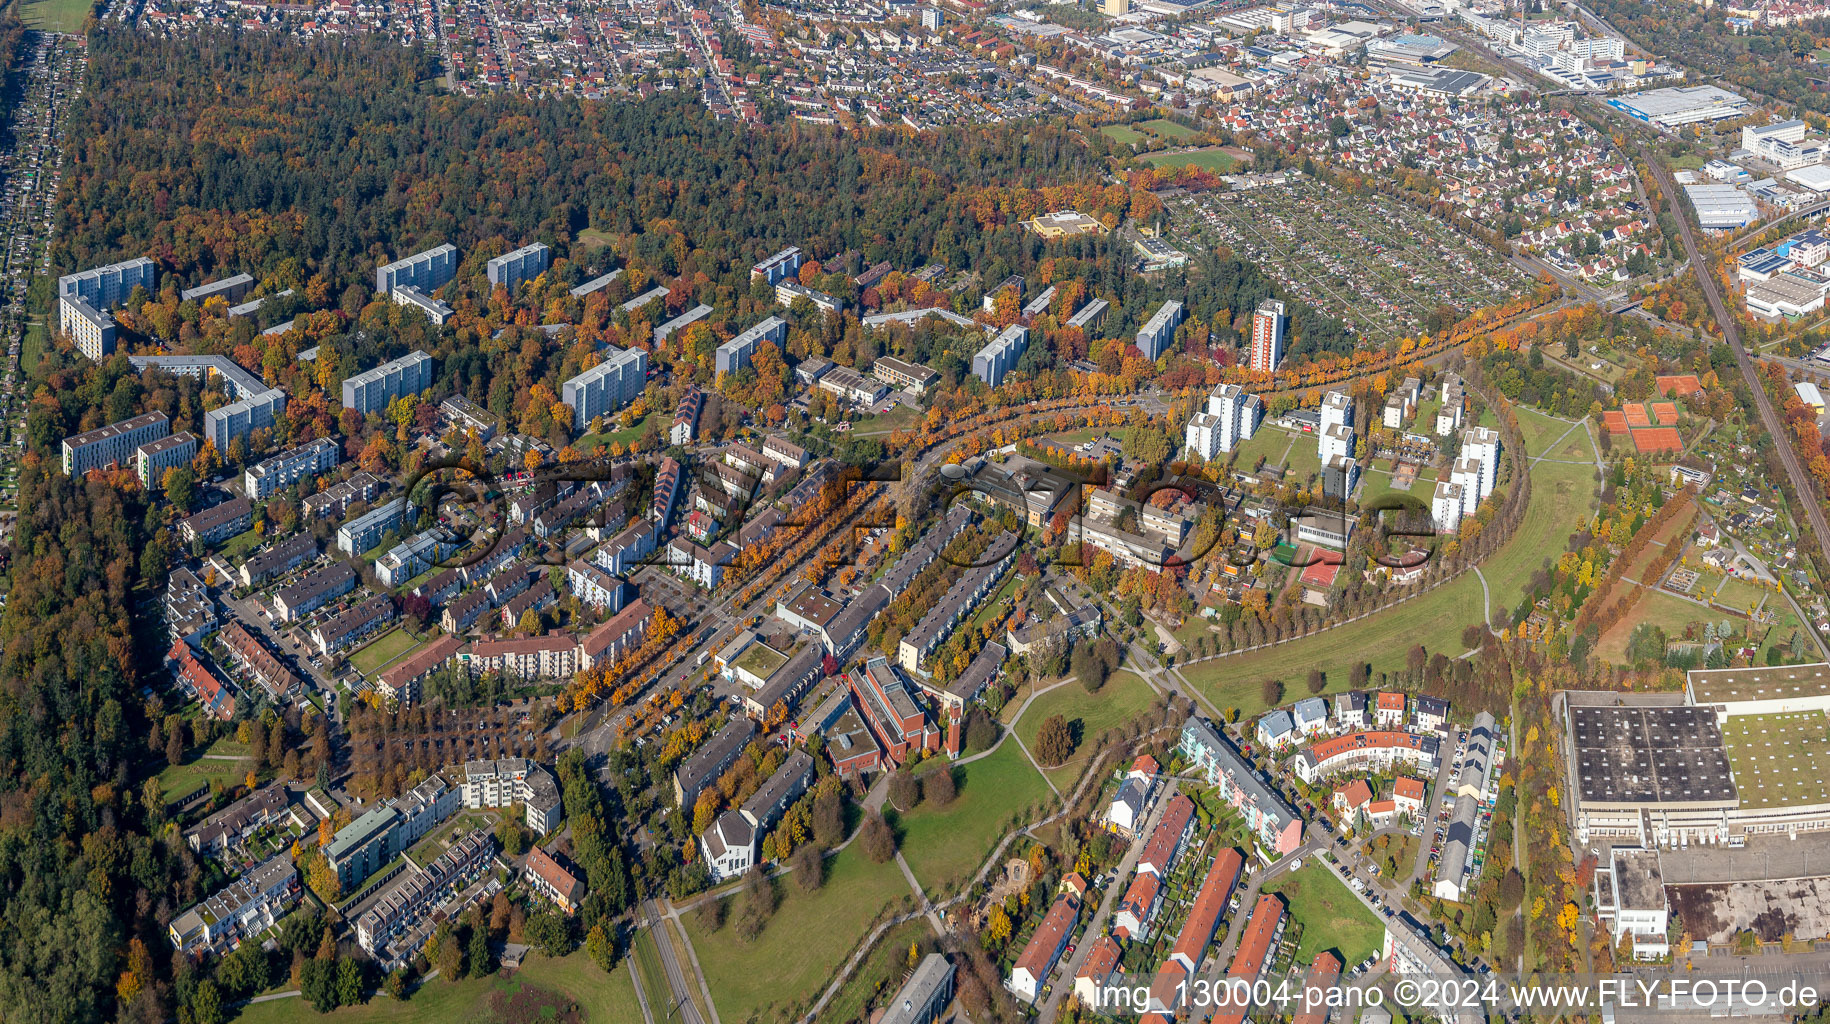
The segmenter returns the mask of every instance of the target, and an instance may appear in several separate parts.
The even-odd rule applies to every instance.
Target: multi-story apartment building
[[[1280,366],[1284,356],[1287,321],[1284,302],[1272,299],[1261,302],[1254,313],[1248,367],[1255,372],[1273,372]]]
[[[1220,384],[1210,393],[1205,411],[1192,417],[1186,431],[1185,447],[1191,449],[1205,461],[1213,459],[1223,452],[1228,452],[1254,436],[1263,416],[1263,405],[1258,396],[1245,393],[1238,385]]]
[[[234,303],[251,290],[255,282],[254,278],[245,272],[190,288],[182,289],[180,293],[181,301],[194,301],[201,304],[211,298],[220,297],[229,303]]]
[[[1258,843],[1273,858],[1293,851],[1302,845],[1302,820],[1295,812],[1209,723],[1191,715],[1183,727],[1179,751],[1219,789],[1222,798],[1242,812]]]
[[[1028,329],[1020,324],[1011,324],[973,355],[972,372],[989,387],[997,387],[1008,373],[1015,366],[1027,347]]]
[[[382,490],[382,480],[365,471],[358,471],[348,478],[304,499],[302,504],[306,515],[312,518],[337,518],[343,516],[354,502],[371,502]]]
[[[135,471],[143,486],[149,491],[157,492],[162,486],[162,480],[167,470],[190,463],[198,451],[198,438],[189,432],[182,432],[139,445],[134,452]]]
[[[568,634],[556,631],[542,636],[483,640],[473,643],[468,651],[459,653],[458,662],[467,666],[473,676],[494,672],[506,678],[525,680],[569,676],[577,672],[578,642]]]
[[[436,527],[416,535],[400,543],[376,560],[375,567],[377,578],[383,586],[398,587],[458,550],[463,545]]]
[[[434,366],[432,358],[422,351],[415,351],[401,358],[384,363],[368,371],[344,380],[342,384],[342,405],[364,415],[385,411],[390,401],[402,395],[422,392],[431,386]]]
[[[453,279],[459,262],[459,253],[455,246],[444,244],[377,268],[375,290],[382,294],[389,294],[398,286],[411,285],[428,292],[435,290]]]
[[[802,251],[796,246],[791,246],[776,253],[753,266],[751,272],[751,282],[761,280],[772,286],[798,273],[803,261]]]
[[[245,498],[238,497],[229,500],[185,518],[180,524],[180,532],[187,544],[198,543],[209,545],[218,543],[245,531],[252,526],[252,504]]]
[[[234,948],[243,938],[260,934],[282,919],[300,895],[297,872],[289,852],[283,851],[266,860],[202,902],[180,913],[168,926],[168,936],[175,950],[182,954],[195,956],[211,951],[225,953]]]
[[[135,453],[141,445],[169,436],[169,419],[163,411],[154,411],[63,439],[61,447],[64,473],[74,476],[111,465],[133,466]]]
[[[280,621],[289,622],[297,621],[318,608],[354,589],[358,579],[356,571],[348,562],[338,561],[328,567],[310,574],[295,583],[280,589],[274,599],[275,615]]]
[[[713,881],[720,882],[739,876],[758,862],[758,853],[762,836],[807,789],[814,776],[814,761],[804,750],[796,750],[786,758],[779,769],[765,781],[743,805],[720,816],[699,840]]]
[[[329,655],[353,644],[383,628],[398,616],[393,602],[388,596],[376,596],[363,601],[313,630],[312,638],[322,654]]]
[[[341,448],[332,438],[320,438],[276,455],[246,469],[243,475],[244,491],[248,497],[258,500],[266,498],[305,477],[317,475],[336,467],[341,459]]]
[[[559,787],[551,773],[536,762],[521,757],[465,762],[461,798],[466,808],[505,808],[519,802],[524,806],[527,826],[543,836],[557,828],[564,815]]]
[[[544,243],[535,242],[490,260],[486,263],[486,277],[492,287],[503,287],[512,295],[522,283],[533,280],[548,268],[550,261],[550,250]]]
[[[338,529],[337,544],[340,550],[352,557],[359,556],[376,547],[387,533],[402,530],[412,522],[417,510],[403,497],[397,497],[342,524]]]
[[[788,326],[786,322],[773,314],[718,347],[715,353],[715,369],[717,373],[732,373],[749,366],[753,355],[758,345],[765,341],[778,346],[785,341]]]
[[[1174,341],[1176,330],[1184,319],[1185,311],[1182,302],[1170,300],[1163,303],[1137,334],[1135,340],[1137,346],[1146,358],[1153,361],[1166,352]]]
[[[58,279],[59,315],[59,331],[73,337],[85,355],[98,361],[113,352],[117,328],[108,310],[125,302],[135,286],[142,286],[150,293],[155,286],[156,268],[150,259],[142,257],[64,276]]]
[[[712,306],[701,303],[654,328],[652,337],[658,342],[664,340],[673,334],[686,328],[710,315],[715,310]]]
[[[612,347],[607,350],[603,361],[562,383],[561,401],[573,411],[573,431],[585,432],[596,417],[614,412],[640,397],[645,387],[648,364],[647,353],[639,348],[620,350]]]
[[[689,809],[697,799],[699,793],[720,776],[730,767],[755,735],[757,730],[755,722],[747,717],[738,717],[731,720],[675,769],[673,781],[676,806]]]
[[[433,934],[434,913],[485,876],[493,863],[494,839],[487,830],[479,828],[458,836],[430,865],[401,879],[384,892],[356,922],[356,942],[386,970],[410,960]]]

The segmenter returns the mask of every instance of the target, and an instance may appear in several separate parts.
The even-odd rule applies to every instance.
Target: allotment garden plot
[[[1446,303],[1464,312],[1501,302],[1530,290],[1534,282],[1503,256],[1438,219],[1395,200],[1378,195],[1350,195],[1328,185],[1309,181],[1237,192],[1188,194],[1169,200],[1177,242],[1195,251],[1221,244],[1266,268],[1290,293],[1346,323],[1352,330],[1377,341],[1420,333],[1425,315]]]

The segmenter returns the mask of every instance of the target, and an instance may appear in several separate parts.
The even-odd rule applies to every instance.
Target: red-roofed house
[[[1243,867],[1243,857],[1237,849],[1227,848],[1217,854],[1211,864],[1168,958],[1179,964],[1191,975],[1197,972],[1207,947],[1211,943]]]
[[[1324,951],[1316,957],[1305,977],[1301,1010],[1293,1017],[1292,1024],[1326,1024],[1331,1010],[1325,998],[1335,987],[1339,980],[1342,966],[1341,961],[1330,952]]]
[[[1437,768],[1440,741],[1436,736],[1391,730],[1351,733],[1319,741],[1299,752],[1293,763],[1296,774],[1304,783],[1313,784],[1319,779],[1343,770],[1377,771],[1401,762],[1426,773]]]
[[[226,722],[233,716],[235,705],[234,696],[199,658],[187,643],[179,641],[173,644],[165,658],[167,666],[177,678],[184,689],[196,697],[206,713]]]
[[[1372,802],[1372,792],[1370,786],[1363,780],[1355,780],[1347,785],[1336,789],[1332,795],[1331,804],[1332,808],[1343,821],[1351,821],[1355,813],[1363,809]]]
[[[1142,754],[1135,760],[1128,775],[1142,777],[1146,779],[1154,779],[1161,771],[1160,766],[1156,759],[1148,754]]]
[[[1010,987],[1015,994],[1029,1002],[1034,1002],[1045,980],[1055,967],[1072,934],[1079,912],[1079,902],[1070,896],[1063,895],[1057,899],[1033,934],[1012,968]]]
[[[1407,704],[1405,695],[1401,692],[1379,692],[1377,696],[1375,706],[1375,724],[1390,727],[1403,726]]]
[[[1400,775],[1396,778],[1394,790],[1394,800],[1398,814],[1407,814],[1415,818],[1421,816],[1427,790],[1426,784],[1421,780],[1413,777]]]
[[[1153,1012],[1160,1012],[1173,1015],[1181,1005],[1189,1000],[1186,982],[1188,973],[1175,961],[1166,961],[1159,970],[1155,980],[1150,987],[1146,1009]]]
[[[1274,894],[1260,895],[1251,913],[1228,973],[1228,980],[1241,983],[1230,986],[1243,994],[1251,989],[1262,976],[1271,959],[1271,954],[1283,929],[1285,910],[1282,900]],[[1250,1005],[1235,1005],[1223,1008],[1212,1017],[1214,1024],[1241,1024]]]
[[[1189,797],[1179,793],[1166,804],[1163,814],[1144,847],[1136,866],[1137,873],[1168,874],[1193,830],[1195,805]]]
[[[531,886],[569,915],[575,911],[584,896],[584,887],[574,875],[563,867],[540,847],[536,845],[530,849],[523,873]]]
[[[1162,903],[1162,879],[1158,874],[1139,872],[1134,878],[1122,897],[1114,915],[1112,933],[1121,938],[1136,942],[1148,940],[1150,925]]]
[[[1075,978],[1074,992],[1083,1007],[1093,1007],[1101,1004],[1101,991],[1114,977],[1123,973],[1118,964],[1121,948],[1119,942],[1110,935],[1102,935],[1092,945]]]

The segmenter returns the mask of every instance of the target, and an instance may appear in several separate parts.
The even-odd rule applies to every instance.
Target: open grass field
[[[1138,127],[1151,133],[1176,142],[1182,142],[1199,137],[1200,133],[1168,119],[1160,118],[1139,123]]]
[[[931,937],[931,930],[925,919],[917,918],[890,930],[816,1019],[819,1024],[848,1024],[863,1020],[866,1003],[874,993],[880,993],[878,1003],[888,1000],[907,976],[907,956],[910,946],[924,937]]]
[[[1113,674],[1099,692],[1090,695],[1077,681],[1059,687],[1037,698],[1029,707],[1018,724],[1017,734],[1033,753],[1036,748],[1036,739],[1043,722],[1050,716],[1059,714],[1076,730],[1080,743],[1073,756],[1063,766],[1044,770],[1056,787],[1066,792],[1085,769],[1092,755],[1093,740],[1102,732],[1132,718],[1150,705],[1157,694],[1142,679],[1131,671],[1121,671]]]
[[[84,22],[94,8],[91,0],[28,0],[20,4],[18,11],[27,28],[48,32],[79,34],[83,31]]]
[[[577,1005],[589,1024],[621,1024],[643,1020],[627,960],[607,975],[580,951],[557,961],[533,952],[512,977],[497,976],[451,983],[439,978],[429,980],[402,1002],[377,993],[368,1003],[319,1015],[300,999],[283,999],[248,1006],[231,1019],[242,1024],[290,1024],[304,1018],[339,1024],[386,1024],[433,1021],[455,1024],[493,1019],[490,998],[495,992],[511,995],[530,985]]]
[[[1230,173],[1240,162],[1231,155],[1218,148],[1211,148],[1196,151],[1173,154],[1151,154],[1144,157],[1145,162],[1156,168],[1173,168],[1190,166],[1218,173]]]
[[[599,434],[588,434],[580,438],[574,445],[581,450],[594,450],[601,447],[606,447],[612,443],[619,443],[626,446],[641,437],[656,414],[651,412],[626,428],[609,431]]]
[[[247,750],[239,744],[223,747],[224,740],[214,746],[187,752],[186,760],[177,765],[168,765],[158,775],[161,790],[168,804],[178,803],[199,789],[218,782],[227,787],[241,784],[252,762],[243,758]],[[206,757],[205,754],[230,755]]]
[[[1718,604],[1739,614],[1746,615],[1752,609],[1761,605],[1763,601],[1770,603],[1776,597],[1770,589],[1733,577],[1726,577],[1712,599]]]
[[[1650,623],[1664,630],[1669,641],[1679,639],[1687,624],[1715,618],[1707,609],[1664,591],[1650,588],[1643,593],[1631,612],[1619,623],[1600,638],[1596,648],[1597,657],[1612,664],[1624,664],[1626,657],[1626,646],[1633,630],[1641,623]]]
[[[253,527],[223,542],[218,552],[232,565],[245,560],[248,554],[264,540],[264,534]]]
[[[1118,142],[1135,145],[1148,141],[1148,136],[1129,125],[1119,124],[1102,126],[1099,131]]]
[[[408,654],[419,646],[420,642],[403,628],[395,628],[349,656],[349,663],[365,676],[372,675],[390,663]]]
[[[932,898],[952,891],[974,871],[1009,827],[1012,818],[1053,795],[1043,778],[1015,742],[1006,742],[990,755],[955,770],[959,793],[954,802],[941,810],[923,806],[900,818],[903,855],[918,881]],[[1023,721],[1036,711],[1033,705]]]
[[[32,323],[27,326],[22,340],[20,361],[23,373],[29,377],[44,355],[50,344],[50,332],[46,323]]]
[[[1292,917],[1303,924],[1303,933],[1295,956],[1297,963],[1308,964],[1320,952],[1336,949],[1344,964],[1352,965],[1379,951],[1384,935],[1383,923],[1322,863],[1312,862],[1297,870],[1281,876],[1264,886],[1262,891],[1282,894]]]
[[[904,405],[898,404],[881,414],[863,417],[853,423],[853,432],[861,436],[886,435],[897,430],[908,429],[919,423],[925,414],[922,410]]]
[[[1830,802],[1830,722],[1821,711],[1731,717],[1723,727],[1724,740],[1737,789],[1743,806],[1759,808]]]
[[[598,229],[592,228],[584,228],[577,233],[576,240],[579,244],[587,248],[600,248],[612,244],[613,240],[609,234]]]
[[[744,943],[729,920],[715,932],[706,932],[691,912],[682,917],[721,1019],[774,1021],[790,1019],[792,1009],[810,1002],[867,935],[871,923],[887,907],[913,895],[894,861],[873,865],[855,843],[827,861],[828,876],[822,888],[809,895],[790,878],[780,880],[781,905],[757,939]]]
[[[1521,405],[1516,407],[1521,434],[1525,440],[1527,451],[1534,455],[1546,455],[1552,443],[1571,429],[1572,424],[1551,417],[1536,410]],[[1580,437],[1581,432],[1577,431],[1570,437]]]
[[[1300,445],[1306,437],[1310,447],[1315,448],[1314,438],[1272,427],[1261,427],[1254,437],[1236,447],[1234,461],[1236,467],[1250,468],[1260,456],[1264,457],[1267,465],[1283,465],[1287,451],[1295,445]]]
[[[1425,595],[1368,618],[1303,639],[1239,656],[1201,662],[1182,669],[1180,673],[1221,708],[1233,707],[1248,715],[1261,710],[1260,681],[1271,676],[1291,684],[1302,681],[1312,667],[1324,671],[1330,692],[1346,687],[1348,667],[1357,660],[1369,661],[1374,672],[1399,668],[1412,644],[1422,644],[1428,651],[1458,654],[1464,650],[1459,637],[1464,626],[1479,621],[1483,598],[1481,581],[1471,572]],[[1542,462],[1533,465],[1532,503],[1514,536],[1481,567],[1491,594],[1490,608],[1494,611],[1515,609],[1532,572],[1546,559],[1562,550],[1570,532],[1591,514],[1598,494],[1592,466]]]

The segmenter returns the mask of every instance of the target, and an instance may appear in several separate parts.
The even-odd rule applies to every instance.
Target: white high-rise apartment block
[[[1451,533],[1457,531],[1463,514],[1463,491],[1460,485],[1447,481],[1438,481],[1432,499],[1432,519],[1434,527],[1440,532]]]
[[[1336,457],[1344,459],[1354,457],[1355,437],[1351,427],[1336,425],[1323,430],[1318,438],[1318,453],[1320,462],[1325,466]]]
[[[1209,394],[1205,412],[1193,416],[1187,428],[1186,447],[1192,449],[1204,460],[1211,460],[1222,452],[1228,452],[1254,436],[1263,416],[1263,405],[1258,396],[1246,393],[1238,385],[1220,384]]]
[[[1482,473],[1481,463],[1475,459],[1464,457],[1455,462],[1451,469],[1449,481],[1461,489],[1463,502],[1462,513],[1465,516],[1474,514],[1483,499],[1480,492]]]
[[[1354,402],[1350,395],[1337,389],[1325,393],[1320,410],[1320,431],[1325,432],[1332,426],[1344,426],[1351,430],[1354,417]]]
[[[1464,432],[1461,453],[1462,458],[1477,460],[1481,465],[1479,496],[1475,504],[1486,499],[1496,486],[1501,448],[1501,439],[1498,430],[1486,427],[1475,427]]]

